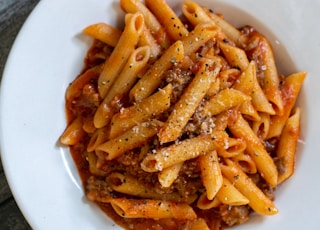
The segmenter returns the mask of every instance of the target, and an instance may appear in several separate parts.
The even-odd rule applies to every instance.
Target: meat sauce
[[[168,188],[162,188],[158,181],[157,173],[148,173],[142,170],[140,166],[142,159],[140,148],[134,149],[115,159],[108,162],[98,169],[91,167],[89,162],[93,155],[87,152],[87,147],[94,130],[92,122],[94,114],[102,100],[99,96],[97,85],[97,80],[102,69],[103,64],[112,52],[112,48],[96,40],[87,53],[85,60],[85,67],[80,76],[86,75],[85,81],[79,84],[78,93],[71,98],[67,98],[66,103],[67,118],[70,123],[76,117],[80,117],[88,130],[93,132],[83,132],[81,141],[70,147],[71,154],[79,172],[87,198],[93,201],[110,217],[118,224],[127,229],[138,229],[173,230],[186,229],[189,223],[185,220],[163,219],[158,220],[139,218],[134,219],[121,217],[115,212],[109,203],[105,202],[105,197],[131,197],[112,190],[106,181],[106,176],[113,172],[122,172],[133,176],[141,181],[147,186],[154,188],[154,190],[163,195],[175,192],[179,194],[181,201],[186,201],[194,195],[199,196],[205,189],[201,181],[199,163],[197,159],[190,160],[185,163],[173,185]],[[184,89],[194,77],[198,67],[198,63],[205,49],[213,49],[216,54],[220,54],[219,47],[216,40],[210,40],[200,51],[185,59],[183,63],[175,63],[172,68],[165,72],[165,79],[161,87],[169,83],[173,84],[174,91],[171,100],[172,104],[178,100]],[[204,219],[209,227],[216,230],[240,224],[247,221],[252,210],[248,205],[236,206],[231,206],[223,204],[209,210],[200,210],[196,205],[196,201],[190,204],[198,216]],[[201,115],[201,109],[205,97],[183,131],[181,139],[208,133],[216,124],[215,119]],[[259,45],[256,41],[260,35],[251,27],[244,27],[241,32],[253,41],[247,52],[249,57],[256,60],[259,66]],[[249,175],[253,180],[264,192],[267,196],[273,199],[273,188],[264,181],[259,174]],[[113,105],[114,111],[119,111],[123,108],[129,106],[128,95],[120,95]],[[222,62],[222,69],[235,69],[234,74],[228,79],[230,86],[236,80],[240,73],[235,66],[229,66],[226,62]],[[156,137],[149,141],[150,149],[156,149],[160,144]],[[274,153],[277,140],[266,144],[269,148],[270,155]],[[157,118],[164,121],[168,116],[170,109]],[[224,38],[224,42],[230,42]],[[229,117],[232,119],[232,112]]]

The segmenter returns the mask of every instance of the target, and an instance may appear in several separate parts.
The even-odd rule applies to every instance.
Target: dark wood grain
[[[35,7],[39,0],[0,0],[0,76],[2,77],[3,70],[9,53],[13,43],[21,27],[34,7]],[[1,161],[0,162],[0,230],[27,230],[31,229],[30,225],[27,222],[20,211],[12,195],[6,179],[5,174]]]

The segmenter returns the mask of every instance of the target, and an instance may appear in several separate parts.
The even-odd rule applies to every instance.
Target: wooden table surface
[[[21,27],[32,10],[40,0],[0,0],[0,77],[2,78],[3,71],[6,61],[8,55],[10,51],[12,45]],[[6,180],[5,174],[0,157],[0,230],[18,230],[31,229],[27,222],[20,211],[11,193],[10,189]]]

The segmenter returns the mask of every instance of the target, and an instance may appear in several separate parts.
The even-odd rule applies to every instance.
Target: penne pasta
[[[128,218],[151,218],[155,219],[172,218],[179,219],[192,220],[196,218],[196,215],[192,208],[186,203],[179,203],[167,201],[160,200],[156,200],[144,199],[143,200],[137,199],[113,198],[110,202],[113,208],[117,214],[123,217]]]
[[[248,67],[249,63],[249,61],[245,52],[243,49],[233,46],[230,45],[223,42],[220,42],[219,45],[220,49],[221,49],[223,54],[225,55],[226,59],[230,66],[237,68],[238,68],[242,71],[243,71]]]
[[[183,44],[184,50],[184,56],[188,56],[194,53],[202,46],[211,39],[218,33],[218,29],[217,27],[207,23],[201,23],[203,24],[198,24],[194,29],[194,30],[189,33],[188,36],[183,37],[181,40]]]
[[[235,157],[243,153],[246,149],[247,145],[245,141],[241,139],[228,137],[230,138],[225,139],[225,142],[223,146],[217,149],[218,155],[221,157],[226,158]]]
[[[220,207],[218,206],[222,203],[221,202],[217,197],[213,198],[215,199],[209,200],[206,192],[202,193],[197,202],[197,207],[202,210],[208,210],[210,209]]]
[[[241,154],[231,157],[231,159],[235,162],[237,162],[240,167],[245,173],[249,174],[253,174],[257,173],[257,168],[255,163],[251,157],[249,156],[251,155],[245,154],[243,151]]]
[[[158,179],[160,183],[163,187],[170,187],[172,184],[177,178],[180,170],[183,164],[183,162],[181,162],[171,166],[164,169],[158,173]]]
[[[237,114],[235,121],[229,122],[228,127],[233,135],[237,137],[237,138],[241,138],[247,142],[247,149],[246,149],[248,153],[255,163],[259,172],[260,172],[262,177],[272,186],[276,186],[278,178],[278,173],[275,165],[271,157],[265,149],[259,138],[253,132],[247,121],[245,121],[241,114]]]
[[[102,69],[102,65],[98,65],[96,66],[91,68],[86,71],[73,81],[67,88],[65,96],[67,101],[72,101],[77,97],[80,95],[80,91],[84,88],[84,86],[88,84],[88,82],[92,79],[98,79]]]
[[[264,93],[258,81],[257,77],[254,77],[253,80],[254,80],[254,84],[252,93],[251,95],[253,107],[257,110],[255,111],[267,113],[271,115],[275,115],[276,112],[275,111],[271,104],[269,103],[268,99]]]
[[[140,12],[135,14],[127,14],[126,19],[126,25],[122,34],[117,44],[109,58],[107,59],[103,69],[99,77],[98,82],[99,95],[103,98],[105,97],[113,83],[116,77],[119,73],[137,44],[142,33],[144,29],[144,19]]]
[[[84,137],[85,133],[82,127],[83,124],[81,120],[81,117],[77,117],[69,124],[60,138],[60,142],[65,145],[74,145],[80,142],[80,140]]]
[[[263,89],[265,94],[269,101],[273,104],[276,109],[277,114],[281,115],[283,112],[283,103],[281,97],[281,93],[279,89],[279,84],[280,82],[279,77],[275,63],[274,59],[273,52],[269,43],[265,38],[266,37],[261,36],[260,39],[259,43],[259,47],[261,50],[261,54],[262,62],[261,66],[263,74]]]
[[[281,88],[282,96],[282,100],[284,101],[284,105],[283,114],[281,115],[276,115],[271,117],[269,132],[267,136],[267,140],[273,137],[279,137],[286,122],[296,101],[302,86],[302,84],[306,76],[306,72],[298,72],[300,73],[293,74],[289,76],[284,79],[283,84]]]
[[[249,201],[249,206],[258,213],[264,215],[275,215],[278,211],[271,200],[263,193],[241,169],[240,167],[236,165],[232,160],[226,160],[227,165],[221,165],[222,174],[246,197]]]
[[[211,84],[215,79],[220,69],[218,63],[213,62],[210,60],[204,60],[198,72],[183,94],[180,99],[175,105],[172,111],[164,125],[158,134],[159,139],[161,143],[165,143],[170,142],[176,140],[180,136],[183,129],[203,98],[206,94]]]
[[[156,17],[160,23],[167,32],[170,38],[174,41],[180,40],[183,37],[188,35],[188,31],[185,27],[184,25],[179,18],[171,8],[166,2],[165,0],[147,0],[145,1],[147,6]]]
[[[130,93],[131,99],[138,102],[142,100],[150,95],[158,88],[161,83],[163,79],[163,73],[173,65],[177,62],[181,61],[184,57],[184,51],[182,41],[178,41],[175,43],[162,54],[162,55],[142,77],[131,90]]]
[[[84,29],[83,32],[85,34],[101,41],[113,47],[115,47],[117,44],[120,38],[122,33],[121,30],[120,30],[105,23],[97,23],[89,26]]]
[[[191,196],[184,200],[180,195],[180,194],[176,192],[164,194],[159,193],[152,187],[147,186],[136,178],[132,176],[123,174],[118,172],[116,172],[109,174],[106,178],[106,180],[112,189],[123,194],[131,195],[137,197],[153,199],[157,199],[155,200],[161,199],[178,202],[183,202],[192,203],[196,197],[192,196]]]
[[[96,151],[99,151],[98,157],[104,160],[111,160],[118,157],[127,151],[135,148],[140,146],[157,133],[158,130],[161,125],[161,122],[155,121],[140,123],[139,125],[135,126],[130,130],[129,130],[118,137],[112,139],[96,147]]]
[[[147,26],[153,34],[158,32],[158,31],[162,29],[162,27],[158,20],[142,2],[143,1],[137,0],[120,0],[120,5],[123,10],[128,13],[135,13],[140,12],[144,16],[145,22]]]
[[[299,137],[300,131],[300,108],[296,108],[293,112],[293,115],[290,116],[285,125],[282,132],[277,149],[277,157],[276,161],[279,169],[279,173],[278,184],[282,183],[284,181],[290,177],[293,173],[295,164],[296,146]]]
[[[144,171],[148,172],[152,172],[161,171],[166,168],[172,166],[190,159],[192,159],[205,154],[209,151],[214,150],[216,140],[214,140],[209,136],[202,136],[189,139],[185,140],[167,147],[156,150],[156,154],[148,154],[141,163],[141,167]]]
[[[270,115],[265,113],[261,113],[259,114],[260,120],[258,121],[253,121],[252,125],[252,129],[253,131],[256,135],[258,137],[262,140],[265,140],[269,132],[270,122]]]
[[[203,184],[206,189],[207,197],[210,200],[214,199],[214,198],[218,192],[222,185],[223,180],[219,164],[218,156],[216,151],[211,151],[203,155],[202,154],[199,158],[199,162],[201,173],[201,177]]]
[[[237,206],[241,205],[245,205],[249,203],[249,199],[242,194],[241,194],[227,178],[223,177],[223,183],[217,194],[217,198],[223,203],[229,205]]]
[[[132,107],[125,108],[121,111],[113,116],[112,118],[110,130],[110,139],[115,137],[136,125],[153,117],[167,110],[170,106],[170,98],[172,91],[172,85],[168,84],[167,86],[160,90],[156,93],[146,98],[139,103],[131,106]]]
[[[206,12],[197,2],[191,1],[183,1],[182,6],[182,12],[183,14],[193,26],[197,26],[198,24],[205,23],[210,23],[214,25],[214,23],[213,21]]]
[[[240,91],[232,89],[226,89],[221,91],[209,100],[206,104],[204,108],[204,113],[212,115],[210,116],[216,115],[233,107],[241,104],[246,101],[249,101],[251,98]]]
[[[133,51],[123,69],[115,81],[114,85],[106,95],[103,101],[98,108],[94,116],[94,120],[93,122],[95,127],[100,128],[106,126],[109,122],[113,114],[112,105],[111,105],[113,100],[121,99],[125,94],[127,94],[135,82],[140,72],[146,65],[151,55],[149,46],[140,47]]]

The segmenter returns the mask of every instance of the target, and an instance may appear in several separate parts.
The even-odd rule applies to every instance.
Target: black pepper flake
[[[226,38],[224,38],[223,41],[225,43],[229,43],[229,40]]]
[[[234,178],[236,181],[239,177],[239,175],[235,175]]]

